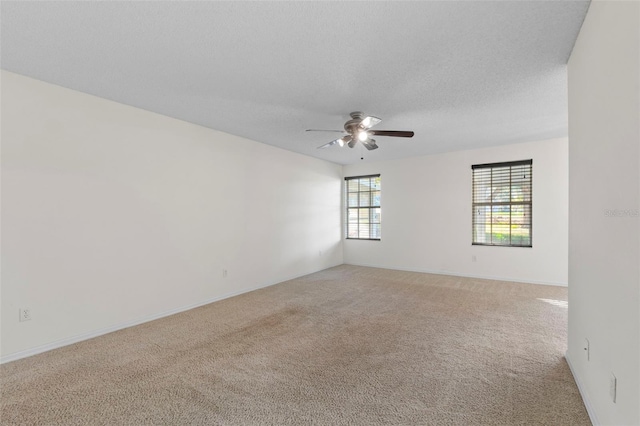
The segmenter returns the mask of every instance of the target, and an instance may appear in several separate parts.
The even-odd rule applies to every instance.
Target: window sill
[[[525,248],[532,248],[532,245],[516,245],[498,244],[494,244],[476,243],[472,243],[472,246],[482,246],[501,247],[506,247]]]

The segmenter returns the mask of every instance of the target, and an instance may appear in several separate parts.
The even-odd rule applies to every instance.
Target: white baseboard
[[[466,274],[442,270],[435,270],[419,268],[411,268],[370,264],[345,262],[345,264],[350,265],[368,267],[414,272],[434,274],[439,275],[456,276],[468,278],[472,278],[492,280],[502,281],[517,282],[523,283],[556,286],[567,287],[567,283],[530,280],[524,280],[520,278],[501,277]]]
[[[565,352],[565,359],[569,367],[575,382],[576,382],[579,391],[586,408],[588,414],[591,421],[594,426],[599,426],[600,424],[595,413],[595,412],[582,383],[579,378],[576,374],[569,357],[568,352]]]
[[[133,320],[67,338],[62,339],[42,345],[13,353],[0,357],[0,364],[2,364],[31,356],[69,345],[103,335],[120,330],[158,319],[179,313],[215,302],[270,286],[319,271],[315,271],[299,275],[290,277],[274,282],[270,282],[253,287],[215,297],[192,304],[173,309],[160,313],[142,317]],[[339,265],[333,265],[332,267]]]
[[[160,313],[143,317],[130,321],[59,340],[35,347],[13,353],[0,357],[0,364],[2,364],[48,351],[130,327],[172,315],[192,309],[218,301],[263,288],[313,273],[318,271],[314,271],[304,274],[285,278],[276,282],[271,282],[239,291],[222,295],[192,304],[173,309]],[[416,268],[406,268],[390,267],[382,265],[357,264],[355,263],[343,263],[350,265],[378,268],[392,269],[412,272],[416,272],[484,279],[521,282],[547,285],[566,286],[566,284],[558,283],[525,281],[517,279],[512,279],[501,277],[478,276],[462,274],[445,271],[423,270]],[[329,268],[341,265],[337,264],[329,267]]]

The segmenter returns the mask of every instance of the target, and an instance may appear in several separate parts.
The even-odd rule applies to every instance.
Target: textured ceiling
[[[588,1],[270,2],[51,2],[1,1],[1,65],[3,69],[254,140],[342,164],[364,161],[374,161],[567,136],[567,103],[566,64],[588,6]],[[315,149],[337,136],[331,133],[305,133],[306,128],[341,129],[350,111],[360,110],[383,119],[376,129],[416,131],[413,139],[378,137],[379,150],[368,152],[363,147]]]

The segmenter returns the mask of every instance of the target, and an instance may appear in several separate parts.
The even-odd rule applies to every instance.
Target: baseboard
[[[182,312],[215,302],[277,284],[286,281],[298,278],[319,271],[313,271],[304,274],[288,277],[275,282],[270,282],[235,292],[226,294],[185,306],[173,309],[160,313],[139,318],[126,322],[63,339],[32,348],[10,354],[0,357],[0,364],[2,364],[24,358],[86,340],[120,330]],[[399,270],[411,272],[416,272],[465,277],[472,278],[521,282],[535,284],[566,286],[566,284],[556,283],[527,281],[500,277],[480,276],[455,273],[446,271],[426,270],[418,268],[407,268],[389,267],[382,265],[375,265],[351,263],[342,263],[349,265]],[[324,269],[341,265],[337,264]]]
[[[0,357],[0,364],[2,364],[24,358],[66,346],[103,335],[120,330],[179,313],[215,302],[274,285],[283,282],[298,278],[312,273],[319,272],[320,270],[286,278],[273,282],[266,283],[253,287],[215,297],[192,304],[173,309],[160,313],[142,317],[129,321],[67,338],[62,339],[36,347],[20,351]],[[326,269],[340,265],[338,264],[324,269]]]
[[[601,424],[598,420],[592,405],[584,387],[578,376],[576,375],[569,356],[567,351],[565,354],[565,360],[566,360],[579,391],[586,408],[588,414],[591,421],[594,426],[598,426]]]
[[[567,287],[567,283],[530,280],[524,280],[520,278],[501,277],[459,273],[443,270],[435,270],[419,268],[411,268],[370,264],[346,262],[344,263],[348,265],[397,270],[411,272],[427,273],[432,274],[482,279],[515,282],[532,284]]]

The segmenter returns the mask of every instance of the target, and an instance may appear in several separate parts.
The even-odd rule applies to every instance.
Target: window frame
[[[381,241],[381,188],[376,190],[380,192],[377,206],[374,203],[374,199],[372,193],[377,191],[372,191],[370,186],[368,191],[360,191],[361,186],[360,179],[381,178],[381,174],[369,174],[371,175],[352,176],[344,177],[344,197],[345,209],[343,210],[345,214],[345,239],[350,240],[358,240]],[[357,210],[358,228],[358,237],[349,237],[349,214],[350,210]],[[369,225],[369,237],[360,237],[360,225],[364,223],[361,222],[360,209],[368,209],[369,211],[367,216],[368,220],[364,224]],[[349,193],[354,194],[358,193],[358,206],[349,206]],[[349,181],[358,180],[358,192],[349,192]],[[360,205],[362,199],[360,194],[369,193],[369,205]],[[372,225],[379,225],[379,237],[371,237],[374,233]],[[374,217],[373,212],[374,209],[379,209],[380,211],[378,222],[372,221]]]
[[[489,163],[472,165],[472,192],[471,196],[472,200],[472,245],[476,246],[513,247],[533,248],[533,159],[516,161]],[[509,206],[509,244],[493,242],[493,229],[488,233],[492,236],[490,242],[477,242],[476,227],[476,211],[478,207],[489,207],[489,223],[493,226],[494,207]],[[493,169],[509,168],[509,178],[508,183],[509,191],[509,201],[494,201],[492,195],[490,201],[480,202],[477,201],[476,184],[476,170],[491,169],[491,180],[490,187],[493,188]],[[528,239],[528,244],[513,244],[512,238],[513,234],[513,206],[524,207],[524,217],[528,217],[528,222],[523,223],[529,228]],[[529,177],[524,181],[528,184],[529,192],[528,199],[524,198],[520,201],[514,201],[512,193],[514,186],[512,182],[513,174],[513,167],[520,167],[523,166],[528,166]],[[500,180],[503,185],[508,182],[506,180]]]

